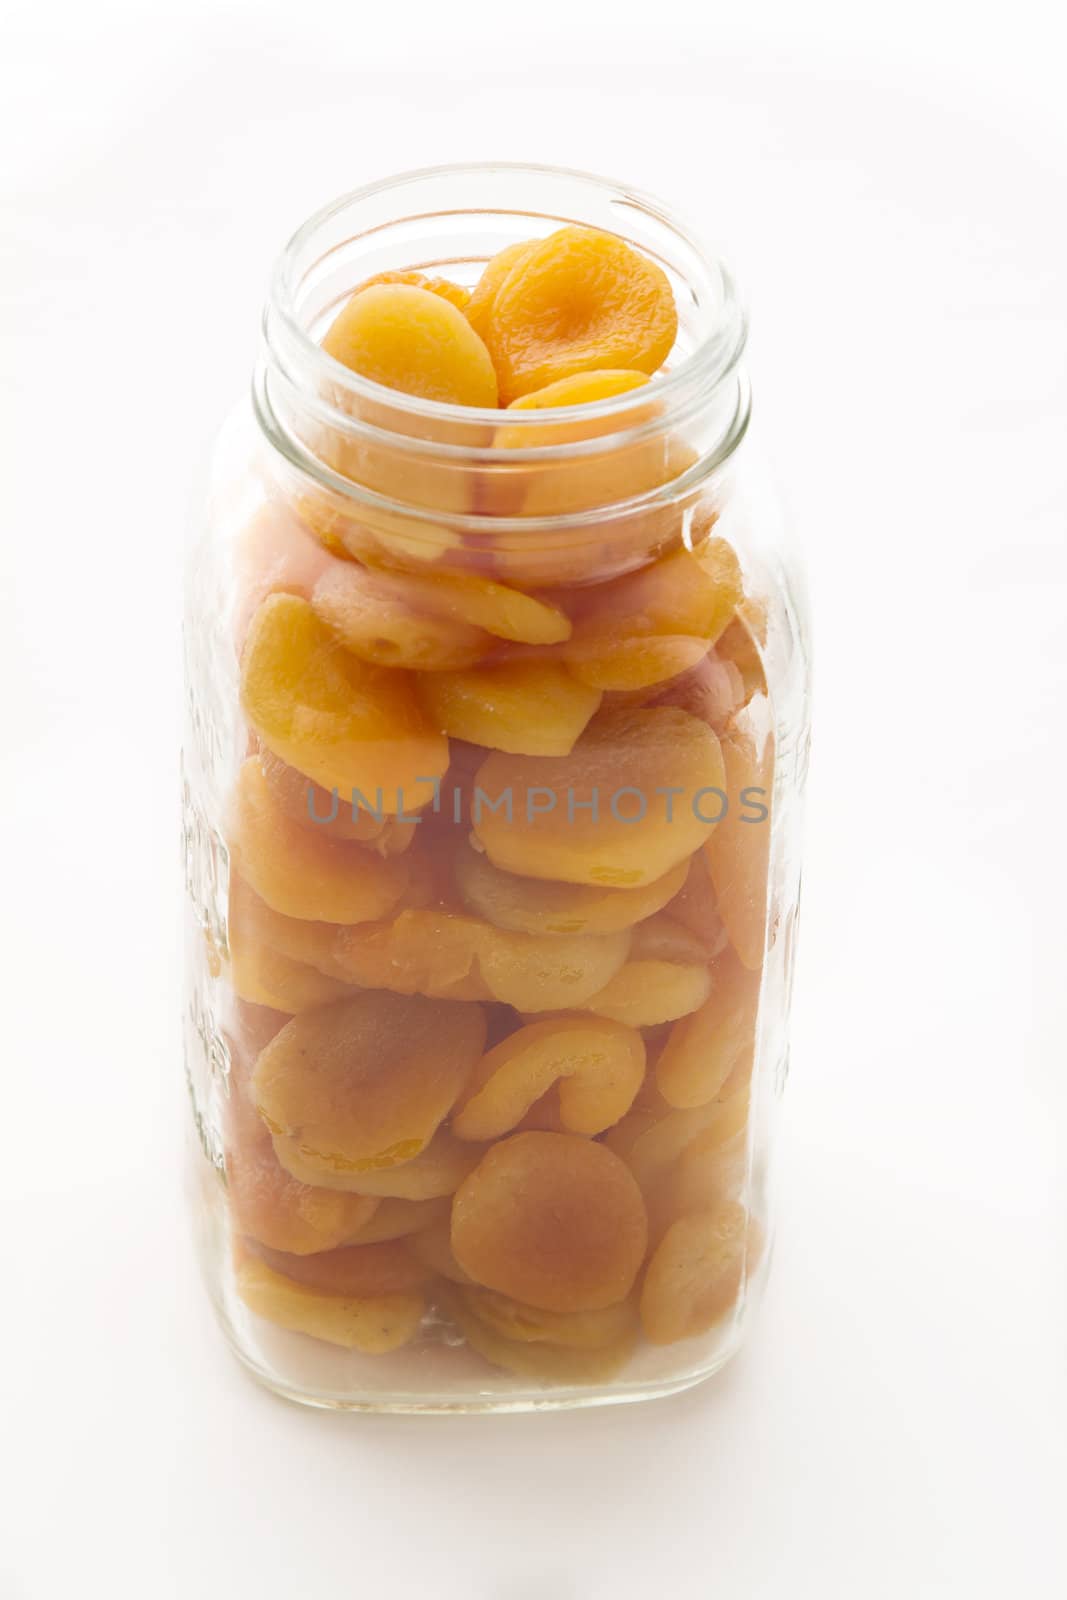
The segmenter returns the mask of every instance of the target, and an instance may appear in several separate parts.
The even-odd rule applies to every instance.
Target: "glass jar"
[[[714,1373],[739,1345],[770,1256],[769,1157],[776,1104],[784,1082],[807,734],[808,653],[796,570],[748,443],[749,391],[740,366],[746,323],[729,272],[659,205],[598,178],[544,168],[487,166],[419,171],[356,192],[310,219],[282,255],[266,309],[252,404],[227,425],[188,568],[184,827],[189,897],[186,1059],[194,1128],[194,1211],[206,1280],[222,1326],[240,1358],[268,1387],[309,1404],[357,1409],[457,1411],[574,1406],[672,1393]],[[488,410],[418,399],[358,376],[321,349],[323,331],[358,285],[382,272],[442,273],[465,292],[499,250],[567,223],[620,236],[666,271],[678,310],[678,334],[665,369],[644,387],[568,409]]]

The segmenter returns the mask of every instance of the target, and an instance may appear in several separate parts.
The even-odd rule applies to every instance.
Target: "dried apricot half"
[[[707,1331],[730,1312],[741,1289],[745,1268],[748,1215],[742,1205],[730,1200],[714,1210],[689,1214],[672,1223],[652,1256],[645,1275],[640,1298],[640,1314],[646,1337],[654,1344],[669,1344]]]
[[[571,1134],[526,1131],[494,1144],[459,1188],[452,1204],[452,1246],[459,1265],[479,1284],[541,1309],[562,1312],[598,1310],[624,1300],[632,1287],[646,1250],[647,1220],[641,1192],[625,1164],[602,1144]]]
[[[236,1287],[241,1300],[258,1315],[288,1330],[303,1333],[343,1348],[356,1349],[369,1354],[390,1352],[409,1342],[417,1330],[425,1307],[422,1295],[412,1292],[363,1297],[326,1291],[290,1280],[254,1257],[243,1260],[236,1269]]]
[[[463,671],[433,673],[419,680],[419,696],[428,718],[445,734],[485,747],[522,755],[567,756],[600,704],[600,692],[578,681],[559,663],[551,660],[523,659],[475,666]]]
[[[677,333],[677,314],[671,286],[662,268],[616,236],[581,226],[566,226],[514,256],[481,321],[485,342],[496,370],[502,404],[575,374],[602,369],[655,372],[668,357]]]
[[[342,365],[386,387],[428,400],[488,408],[496,407],[498,395],[497,379],[489,352],[462,311],[449,300],[427,288],[406,283],[376,283],[357,291],[340,311],[322,340],[324,350]]]
[[[294,1018],[261,1052],[253,1074],[252,1089],[257,1110],[273,1133],[297,1151],[306,1169],[347,1179],[413,1160],[428,1144],[455,1101],[485,1042],[485,1019],[478,1006],[412,997],[404,999],[385,992],[367,992]]]
[[[448,741],[426,720],[408,675],[364,663],[346,650],[304,599],[280,593],[269,597],[256,613],[249,628],[242,657],[240,701],[249,720],[269,750],[326,789],[349,799],[358,790],[369,808],[391,813],[417,810],[433,798],[435,781],[448,765]]]

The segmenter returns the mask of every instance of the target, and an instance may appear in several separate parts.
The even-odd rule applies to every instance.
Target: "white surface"
[[[690,1600],[1055,1596],[1067,1580],[1060,1534],[1065,1434],[1062,1134],[1064,1043],[1067,347],[1063,58],[1048,5],[736,6],[435,5],[121,5],[14,7],[0,99],[14,188],[4,204],[5,369],[17,379],[4,418],[3,790],[5,818],[4,1213],[3,1598],[374,1595],[503,1600],[671,1594]],[[817,640],[817,716],[792,1078],[783,1122],[781,1246],[765,1308],[746,1354],[711,1388],[654,1406],[581,1415],[489,1420],[339,1418],[287,1408],[244,1379],[216,1336],[196,1282],[179,1201],[177,781],[179,545],[198,452],[246,379],[269,262],[292,226],[336,191],[411,164],[495,155],[602,169],[659,192],[731,243],[753,306],[757,411],[810,557]]]

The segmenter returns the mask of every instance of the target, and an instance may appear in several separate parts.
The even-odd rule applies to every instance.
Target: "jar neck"
[[[447,515],[483,529],[509,521],[509,493],[486,493],[486,483],[504,488],[513,476],[549,466],[590,482],[611,483],[607,469],[621,452],[673,450],[660,481],[650,488],[619,477],[620,498],[556,506],[549,521],[570,524],[628,510],[636,502],[690,495],[721,472],[745,432],[750,405],[741,365],[746,321],[728,270],[655,202],[598,178],[554,169],[496,165],[433,169],[404,175],[350,194],[311,218],[294,236],[278,264],[264,316],[262,345],[253,388],[257,419],[272,448],[295,470],[341,500],[431,520]],[[612,232],[654,258],[670,279],[679,313],[679,335],[667,366],[647,388],[579,407],[504,412],[442,404],[381,387],[340,365],[320,347],[324,330],[359,283],[383,271],[418,270],[442,274],[469,288],[498,249],[574,223]]]

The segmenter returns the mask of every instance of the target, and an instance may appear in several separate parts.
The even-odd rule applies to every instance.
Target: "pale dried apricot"
[[[487,1328],[504,1338],[527,1344],[547,1344],[575,1350],[598,1350],[615,1345],[634,1331],[637,1320],[637,1309],[631,1298],[602,1309],[571,1312],[550,1311],[527,1305],[488,1289],[470,1288],[462,1297],[467,1309]]]
[[[733,950],[728,948],[716,959],[711,970],[710,994],[700,1008],[677,1023],[656,1064],[656,1081],[660,1092],[668,1103],[679,1108],[699,1107],[713,1100],[734,1072],[750,1076],[755,1048],[760,985],[758,974],[743,968]]]
[[[535,934],[606,934],[627,928],[658,911],[679,894],[690,870],[684,861],[653,882],[630,889],[601,888],[594,885],[560,883],[523,877],[496,868],[485,853],[462,843],[453,857],[454,878],[465,903],[474,911],[500,928]]]
[[[621,637],[608,634],[591,637],[585,633],[568,648],[566,658],[571,673],[582,682],[605,691],[628,691],[647,688],[674,679],[698,665],[708,652],[706,642],[695,637],[664,635],[649,637]],[[618,632],[624,632],[627,625],[624,620]]]
[[[444,1126],[417,1156],[401,1164],[355,1171],[335,1169],[321,1177],[322,1185],[383,1199],[427,1202],[452,1194],[478,1163],[482,1147],[459,1140]],[[301,1178],[314,1177],[318,1168],[308,1164],[298,1141],[277,1134],[274,1139],[275,1151],[285,1168]],[[366,1236],[361,1234],[358,1242],[365,1242]]]
[[[238,648],[242,645],[250,620],[263,601],[273,593],[287,593],[309,599],[317,581],[332,564],[329,553],[285,503],[273,501],[262,506],[239,536],[234,561],[237,594],[234,633]]]
[[[500,639],[520,644],[551,645],[567,640],[571,631],[570,619],[559,607],[543,597],[533,596],[480,575],[442,572],[427,578],[411,575],[396,579],[398,599],[431,614],[482,629]]]
[[[432,673],[419,680],[419,696],[429,720],[445,734],[485,747],[515,754],[555,757],[568,754],[600,704],[600,692],[576,680],[562,665],[551,660],[524,659],[476,666],[464,671]]]
[[[492,754],[478,772],[473,821],[475,833],[495,866],[521,875],[618,888],[651,884],[689,857],[709,836],[720,812],[725,769],[716,736],[703,724],[676,708],[622,708],[600,712],[566,758]]]
[[[487,1141],[513,1130],[538,1100],[557,1084],[561,1125],[565,1130],[593,1136],[619,1120],[629,1109],[642,1082],[645,1069],[645,1045],[638,1031],[612,1022],[579,1015],[563,1016],[523,1026],[488,1051],[472,1070],[451,1117],[452,1130],[461,1138]]]
[[[487,348],[461,310],[444,297],[425,288],[404,283],[380,283],[358,290],[340,311],[322,340],[324,350],[346,367],[386,387],[428,400],[491,408],[497,405],[498,391],[496,374]]]
[[[452,1217],[452,1245],[458,1263],[477,1283],[542,1309],[565,1312],[601,1309],[624,1299],[633,1285],[646,1248],[647,1220],[640,1190],[624,1163],[601,1145],[576,1135],[533,1132],[516,1134],[492,1146],[455,1194]]]
[[[345,1180],[410,1161],[427,1146],[456,1099],[484,1044],[485,1022],[479,1007],[374,991],[296,1017],[271,1042],[258,1058],[252,1082],[255,1105],[272,1132],[287,1143],[276,1149],[285,1164],[285,1149],[296,1148],[306,1169]]]
[[[387,667],[435,672],[470,667],[489,651],[493,641],[484,630],[437,615],[420,613],[407,602],[404,580],[351,563],[337,564],[322,575],[310,598],[317,616],[331,629],[346,649],[364,661]]]
[[[429,1199],[417,1200],[394,1197],[363,1197],[376,1208],[366,1222],[347,1241],[353,1244],[368,1244],[399,1239],[412,1240],[422,1231],[441,1226],[447,1231],[450,1225],[451,1197],[447,1195]]]
[[[604,1381],[614,1376],[630,1357],[634,1344],[633,1334],[626,1334],[613,1344],[596,1349],[582,1349],[507,1338],[496,1332],[471,1311],[461,1289],[443,1284],[437,1292],[442,1308],[463,1334],[470,1348],[491,1364],[513,1374],[536,1382],[586,1384]]]
[[[715,957],[724,949],[728,938],[720,915],[708,865],[706,849],[694,854],[689,863],[684,883],[667,908],[671,918],[686,929],[701,944],[706,958]]]
[[[327,1292],[362,1297],[406,1292],[421,1287],[429,1277],[428,1271],[403,1244],[395,1241],[342,1246],[309,1255],[297,1255],[277,1250],[258,1243],[246,1241],[254,1255],[273,1271],[297,1283]]]
[[[335,968],[332,953],[337,930],[334,924],[299,919],[274,911],[233,871],[230,877],[228,908],[228,933],[231,956],[236,952],[243,954],[251,945],[261,945],[302,966],[309,966],[335,980],[344,981],[344,975]]]
[[[233,793],[228,842],[232,863],[240,875],[271,908],[291,917],[319,922],[354,923],[384,916],[398,904],[410,878],[403,856],[385,859],[357,843],[337,839],[301,826],[278,806],[258,760],[252,756],[241,766]]]
[[[288,1330],[306,1334],[332,1344],[370,1354],[390,1352],[409,1342],[418,1328],[424,1309],[423,1297],[417,1292],[364,1297],[328,1292],[289,1280],[255,1258],[246,1258],[236,1269],[236,1286],[239,1297],[256,1314]]]
[[[228,1202],[237,1229],[268,1247],[296,1255],[328,1250],[347,1242],[372,1220],[379,1202],[372,1197],[343,1193],[298,1181],[278,1163],[268,1132],[251,1106],[234,1099],[228,1109],[226,1163]]]
[[[451,1245],[451,1223],[450,1216],[451,1204],[449,1199],[447,1213],[439,1220],[413,1234],[408,1241],[408,1249],[418,1262],[434,1274],[456,1284],[469,1285],[473,1282],[456,1261]],[[382,1206],[400,1202],[381,1201]],[[426,1204],[433,1204],[438,1202],[422,1202]]]
[[[242,659],[241,703],[249,720],[271,752],[325,788],[348,798],[357,790],[368,808],[392,814],[417,810],[433,798],[435,781],[448,766],[448,741],[430,725],[419,707],[409,676],[364,663],[343,648],[307,602],[295,596],[273,595],[259,608],[249,628]]]
[[[718,908],[734,948],[745,967],[756,972],[762,965],[767,931],[768,883],[771,836],[770,810],[773,790],[774,745],[769,737],[760,745],[751,733],[735,726],[725,734],[721,745],[730,807],[706,847],[707,860],[716,895]]]
[[[498,376],[502,404],[577,373],[609,368],[654,373],[669,355],[677,332],[677,314],[669,281],[660,267],[616,236],[574,225],[557,230],[514,258],[493,296],[480,326]]]
[[[634,1028],[644,1028],[675,1020],[696,1011],[707,997],[712,982],[704,965],[678,963],[655,958],[629,959],[611,981],[586,1002],[587,1008],[599,1017],[610,1018]]]
[[[711,1211],[691,1213],[677,1220],[668,1229],[649,1262],[641,1290],[640,1315],[646,1336],[653,1344],[668,1344],[706,1332],[730,1312],[741,1290],[745,1271],[748,1217],[743,1205],[730,1201]]]
[[[476,918],[430,909],[403,910],[392,922],[340,929],[333,949],[337,972],[355,983],[401,993],[470,999],[492,999],[525,1011],[553,1010],[581,1005],[607,983],[625,960],[629,942],[627,931],[597,937],[580,935],[543,937],[507,931]]]
[[[295,821],[312,828],[316,833],[363,844],[381,856],[401,854],[409,847],[416,833],[417,821],[363,809],[348,796],[329,792],[264,748],[259,755],[259,761],[272,796],[282,810]]]
[[[293,959],[255,937],[247,938],[238,932],[230,944],[229,959],[225,969],[230,987],[239,999],[291,1015],[343,998],[350,991],[346,983],[328,976],[316,968]]]

